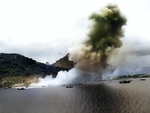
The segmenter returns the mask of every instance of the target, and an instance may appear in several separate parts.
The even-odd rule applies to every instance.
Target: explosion
[[[88,34],[87,35],[88,38],[81,44],[75,46],[69,50],[69,60],[74,61],[76,65],[76,68],[83,70],[92,74],[99,72],[102,72],[107,66],[107,59],[109,55],[113,50],[122,46],[122,43],[120,39],[121,38],[124,36],[124,32],[122,28],[124,24],[125,26],[126,24],[126,19],[121,13],[117,5],[112,5],[110,4],[104,8],[101,9],[100,13],[96,13],[92,14],[89,18],[89,20],[93,22],[93,25],[88,29],[90,29]]]
[[[39,80],[40,82],[36,85],[59,85],[72,83],[74,84],[97,79],[97,78],[101,78],[103,76],[101,74],[107,70],[112,70],[108,68],[110,67],[107,63],[108,58],[113,54],[115,54],[111,52],[115,50],[120,47],[121,47],[122,43],[120,39],[124,36],[124,33],[122,29],[122,26],[126,24],[126,18],[122,15],[121,14],[117,6],[118,5],[109,5],[104,8],[101,9],[100,13],[95,13],[90,16],[89,19],[93,23],[92,25],[89,29],[89,33],[87,35],[87,39],[85,40],[80,44],[73,47],[69,49],[69,60],[74,62],[76,67],[72,69],[68,72],[60,71],[55,79],[54,78],[53,80],[51,76],[47,76],[45,79],[41,79]],[[95,76],[90,76],[93,75]]]

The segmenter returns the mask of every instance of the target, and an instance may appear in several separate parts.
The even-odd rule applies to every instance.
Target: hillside
[[[43,63],[37,62],[34,60],[30,58],[28,58],[18,54],[10,54],[0,53],[0,76],[5,76],[10,75],[8,76],[24,75],[28,76],[29,75],[38,74],[42,76],[49,75],[49,74],[56,75],[57,75],[57,72],[60,71],[60,68],[49,65],[47,65]]]
[[[73,68],[74,67],[74,63],[73,62],[68,60],[68,55],[70,54],[68,54],[62,58],[58,60],[53,64],[51,65],[53,66],[61,68],[63,70],[67,70],[67,71]]]
[[[40,77],[45,77],[47,75],[53,75],[51,76],[56,77],[58,72],[61,70],[63,70],[58,66],[56,67],[51,65],[47,65],[43,63],[38,62],[32,59],[18,54],[12,53],[13,54],[0,53],[0,86],[7,85],[7,86],[10,85],[17,83],[28,82],[26,81],[28,78],[28,81],[30,77],[33,76],[37,78]]]

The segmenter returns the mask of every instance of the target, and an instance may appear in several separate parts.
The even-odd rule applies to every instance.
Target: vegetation
[[[0,87],[8,87],[19,84],[20,86],[22,84],[27,86],[32,83],[34,82],[38,82],[38,78],[41,77],[37,75],[35,76],[36,75],[28,77],[26,76],[11,76],[3,78],[0,80]]]
[[[150,75],[140,74],[137,74],[133,75],[126,75],[118,76],[114,79],[118,79],[131,78],[141,78],[150,77]]]
[[[43,63],[37,62],[34,60],[30,58],[28,58],[18,54],[12,54],[0,53],[0,87],[9,86],[13,85],[14,84],[18,84],[25,83],[30,80],[27,78],[34,79],[32,78],[33,74],[37,79],[40,75],[40,77],[45,77],[47,75],[53,75],[51,76],[56,77],[57,73],[61,70],[63,70],[59,67],[56,67],[51,65],[47,65]]]

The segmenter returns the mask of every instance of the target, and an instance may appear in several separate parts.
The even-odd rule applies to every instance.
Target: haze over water
[[[149,113],[150,111],[149,104],[150,106],[150,88],[148,87],[150,84],[150,79],[146,79],[146,81],[141,81],[138,79],[133,79],[133,81],[129,84],[119,84],[119,80],[113,80],[112,82],[106,81],[100,82],[97,84],[76,85],[75,84],[73,88],[67,88],[64,86],[58,86],[42,88],[32,88],[24,90],[10,89],[0,89],[0,113],[134,113]]]

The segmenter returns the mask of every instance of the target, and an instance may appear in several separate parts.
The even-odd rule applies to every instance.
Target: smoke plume
[[[107,59],[111,52],[117,48],[121,47],[122,45],[122,43],[120,39],[121,38],[124,36],[124,32],[122,28],[124,24],[125,26],[126,24],[126,19],[121,13],[116,5],[115,5],[110,4],[105,7],[101,9],[100,13],[93,13],[89,18],[89,20],[93,23],[91,27],[90,25],[89,32],[87,35],[88,38],[82,43],[69,49],[69,55],[70,53],[69,59],[75,62],[76,64],[76,68],[78,68],[90,73],[93,74],[101,72],[107,67]]]
[[[101,9],[100,13],[96,13],[92,14],[89,18],[92,24],[92,26],[90,26],[89,31],[87,35],[87,39],[85,40],[81,43],[69,49],[69,60],[73,61],[75,64],[75,68],[72,69],[68,72],[62,72],[64,71],[59,72],[56,78],[52,78],[51,76],[47,76],[45,79],[41,78],[37,84],[32,84],[30,85],[40,86],[45,85],[43,86],[54,85],[60,85],[73,83],[78,83],[102,78],[102,73],[106,73],[109,71],[106,72],[106,69],[111,70],[107,63],[108,58],[110,58],[111,54],[115,54],[115,49],[121,47],[122,43],[120,39],[120,38],[124,36],[124,32],[123,31],[122,26],[126,24],[126,19],[120,12],[117,6],[118,5],[111,5],[111,4]],[[95,76],[90,76],[93,75]]]

